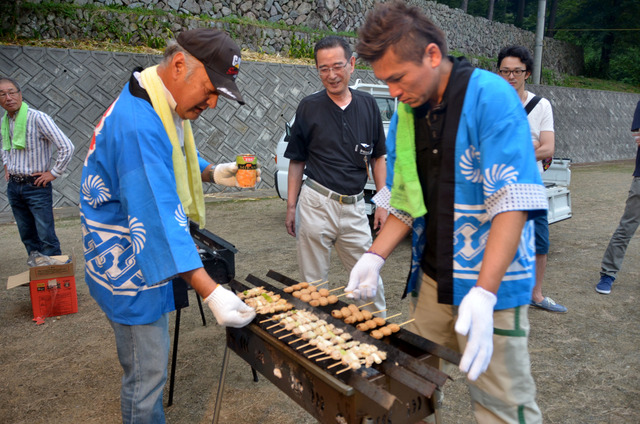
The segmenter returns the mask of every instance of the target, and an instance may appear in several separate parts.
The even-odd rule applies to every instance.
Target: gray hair
[[[187,69],[186,79],[188,79],[192,74],[194,70],[196,64],[201,62],[197,59],[187,51],[174,40],[171,40],[168,44],[164,52],[162,62],[161,60],[160,66],[164,67],[170,65],[168,64],[172,61],[176,54],[181,53],[185,56],[185,61]]]
[[[4,81],[7,81],[13,84],[17,91],[20,92],[21,90],[19,83],[15,80],[9,77],[6,77],[0,76],[0,83]]]

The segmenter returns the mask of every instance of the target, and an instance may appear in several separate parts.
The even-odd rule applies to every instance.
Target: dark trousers
[[[55,233],[54,224],[52,193],[52,187],[50,183],[45,187],[40,187],[30,183],[17,183],[10,180],[7,185],[7,194],[18,228],[21,239],[28,253],[36,251],[48,256],[61,255],[60,243]]]

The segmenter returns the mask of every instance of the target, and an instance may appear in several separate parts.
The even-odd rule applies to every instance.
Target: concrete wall
[[[94,126],[129,78],[131,70],[138,65],[144,67],[157,63],[160,56],[108,52],[9,46],[0,46],[0,75],[8,75],[22,84],[24,100],[33,107],[49,114],[76,146],[75,156],[64,176],[54,182],[54,207],[77,207],[82,164],[85,157]],[[247,103],[244,107],[221,98],[216,109],[205,112],[193,125],[197,146],[204,157],[213,162],[233,161],[238,152],[255,152],[263,166],[262,181],[258,188],[273,188],[275,167],[274,157],[276,145],[286,122],[292,117],[299,101],[307,95],[321,88],[315,69],[310,67],[258,62],[243,62],[238,82]],[[634,158],[636,148],[629,131],[631,117],[640,95],[540,86],[531,90],[548,98],[554,106],[557,146],[556,157],[570,157],[575,163]],[[10,211],[6,196],[6,182],[0,178],[0,213]],[[370,71],[356,70],[352,81],[358,78],[371,83],[378,82]],[[205,184],[206,193],[212,193],[220,190],[216,186]]]

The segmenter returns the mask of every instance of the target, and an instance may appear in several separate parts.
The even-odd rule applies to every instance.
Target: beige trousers
[[[368,250],[372,243],[372,239],[363,199],[353,204],[342,204],[323,195],[303,184],[298,200],[296,212],[296,223],[297,257],[302,281],[328,280],[331,251],[335,246],[336,252],[346,271],[345,275],[338,281],[334,281],[333,288],[347,285],[351,270],[359,258]],[[377,293],[373,304],[365,308],[371,311],[379,311],[386,308],[383,281],[379,277]],[[371,302],[358,300],[356,304],[360,305]],[[383,312],[375,315],[384,317],[387,315]]]
[[[542,423],[542,416],[535,399],[536,391],[535,383],[531,374],[530,360],[527,346],[529,332],[528,305],[494,312],[494,334],[493,338],[494,348],[489,368],[474,382],[467,380],[470,392],[475,417],[478,423],[485,424],[508,423],[518,424]],[[460,352],[465,349],[467,338],[455,332],[454,327],[458,312],[456,306],[437,303],[437,283],[424,274],[417,296],[412,294],[410,308],[411,317],[415,319],[411,324],[411,330],[425,338]]]

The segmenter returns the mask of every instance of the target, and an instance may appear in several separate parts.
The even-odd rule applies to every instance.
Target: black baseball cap
[[[236,44],[225,32],[209,28],[199,28],[182,32],[177,36],[177,43],[203,64],[212,83],[220,94],[242,105],[246,104],[235,82],[238,74],[241,61],[241,53],[239,48]]]

